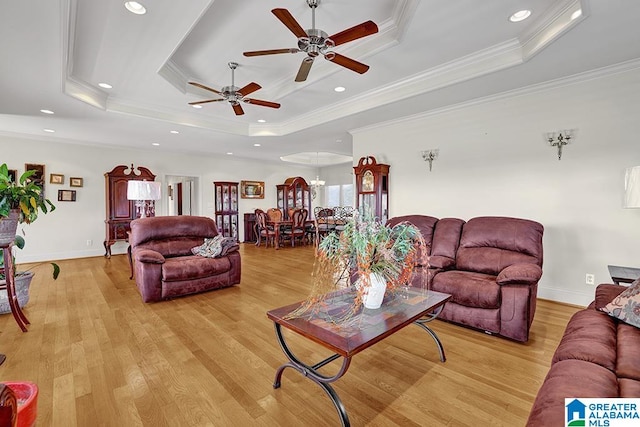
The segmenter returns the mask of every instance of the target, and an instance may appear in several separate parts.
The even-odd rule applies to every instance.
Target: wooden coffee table
[[[337,324],[333,321],[349,309],[356,292],[354,287],[329,294],[312,314],[286,320],[287,315],[299,307],[301,302],[269,311],[266,316],[274,322],[276,336],[281,347],[289,361],[277,369],[273,386],[279,389],[284,368],[290,367],[316,383],[326,392],[338,412],[343,426],[350,426],[346,410],[337,394],[330,384],[343,376],[346,372],[353,356],[410,324],[416,324],[427,332],[435,341],[442,363],[446,360],[443,346],[435,332],[426,325],[437,317],[451,296],[447,294],[414,288],[398,290],[394,295],[386,295],[381,308],[373,310],[363,308],[356,314],[347,320]],[[300,361],[287,344],[282,332],[282,327],[289,329],[333,351],[333,355],[312,365]],[[323,375],[318,370],[329,363],[342,357],[342,366],[334,376]]]

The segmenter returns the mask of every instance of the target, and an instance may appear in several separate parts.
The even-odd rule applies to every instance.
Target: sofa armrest
[[[436,255],[428,257],[428,267],[441,270],[447,270],[452,269],[455,265],[455,260],[445,256],[441,256]]]
[[[163,255],[156,251],[148,249],[141,249],[134,252],[135,260],[140,262],[147,263],[162,264],[166,261]]]
[[[542,275],[542,268],[535,264],[525,263],[527,264],[514,264],[507,267],[500,272],[496,279],[497,284],[501,285],[518,284],[532,285],[537,283],[540,279]]]

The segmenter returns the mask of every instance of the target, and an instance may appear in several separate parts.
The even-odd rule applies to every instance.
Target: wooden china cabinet
[[[215,194],[215,219],[219,232],[226,237],[231,237],[238,240],[238,182],[219,182],[214,182]]]
[[[311,210],[311,193],[308,185],[304,178],[300,177],[291,177],[286,179],[284,183],[276,186],[277,188],[277,207],[283,211],[283,218],[289,220],[289,209],[298,209],[305,208],[310,214]]]
[[[137,217],[137,212],[134,200],[128,200],[127,195],[128,181],[133,180],[141,180],[154,181],[156,176],[147,168],[139,166],[136,171],[132,163],[131,167],[124,165],[118,165],[111,171],[104,174],[105,178],[106,216],[105,222],[106,228],[106,236],[103,244],[105,248],[105,257],[111,257],[111,246],[117,241],[127,241],[130,228],[130,222]]]
[[[356,208],[364,215],[370,215],[379,219],[383,224],[387,222],[388,217],[389,197],[388,199],[389,177],[389,165],[385,164],[379,164],[373,156],[367,156],[360,159],[358,165],[353,167],[356,178]]]

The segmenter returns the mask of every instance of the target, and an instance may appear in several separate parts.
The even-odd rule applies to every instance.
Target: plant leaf
[[[23,249],[25,245],[25,239],[21,236],[16,234],[14,242],[17,248],[18,247],[19,249]]]
[[[60,273],[60,268],[58,264],[52,262],[51,264],[53,268],[53,279],[56,281]]]

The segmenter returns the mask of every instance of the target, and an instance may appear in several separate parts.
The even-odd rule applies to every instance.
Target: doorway
[[[183,176],[167,175],[165,180],[167,184],[167,215],[173,216],[178,215],[197,215],[198,209],[196,196],[198,189],[198,177]]]

